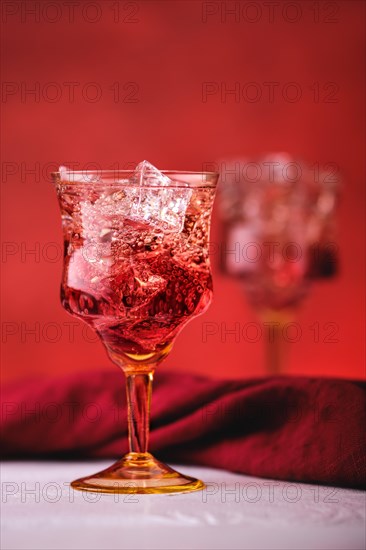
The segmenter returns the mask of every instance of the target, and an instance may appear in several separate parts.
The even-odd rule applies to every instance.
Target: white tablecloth
[[[69,481],[83,475],[94,473],[106,467],[112,462],[95,461],[91,462],[3,462],[1,468],[2,550],[17,549],[63,549],[186,549],[289,549],[356,550],[365,548],[365,492],[303,484],[274,481],[234,474],[224,471],[205,468],[181,466],[176,469],[204,480],[208,486],[205,491],[178,495],[112,495],[76,492],[69,488]]]

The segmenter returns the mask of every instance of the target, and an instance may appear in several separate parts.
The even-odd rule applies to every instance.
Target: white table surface
[[[245,476],[214,469],[182,466],[175,468],[206,481],[207,489],[200,492],[177,495],[108,495],[73,491],[68,485],[69,481],[83,475],[94,473],[108,466],[112,461],[95,461],[91,462],[2,462],[1,467],[1,523],[1,550],[22,549],[96,549],[217,549],[284,550],[289,549],[356,550],[365,548],[365,523],[366,493],[361,491],[295,483],[295,484]]]

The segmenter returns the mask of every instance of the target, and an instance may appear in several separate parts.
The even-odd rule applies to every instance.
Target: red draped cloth
[[[224,381],[160,370],[155,376],[151,416],[150,451],[162,460],[209,466],[262,477],[293,481],[310,482],[360,488],[365,487],[366,455],[365,427],[366,423],[366,383],[361,381],[299,377],[278,377]],[[11,384],[2,391],[2,449],[4,458],[54,458],[119,457],[127,451],[127,418],[124,374],[117,372],[80,373],[56,378],[41,378]]]

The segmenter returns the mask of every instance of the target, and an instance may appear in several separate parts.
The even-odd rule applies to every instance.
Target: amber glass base
[[[156,494],[177,493],[181,493],[201,490],[206,487],[202,481],[180,474],[165,464],[158,461],[149,453],[132,453],[127,454],[120,460],[107,469],[96,474],[79,479],[70,484],[74,489],[93,492],[135,494],[144,494],[152,493]]]

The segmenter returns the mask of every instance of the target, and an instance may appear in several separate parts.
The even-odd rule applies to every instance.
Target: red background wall
[[[2,308],[3,378],[10,379],[41,373],[48,375],[81,369],[113,369],[100,343],[94,341],[92,333],[64,312],[59,303],[61,232],[57,201],[47,174],[59,164],[76,164],[81,169],[93,161],[106,168],[146,159],[161,168],[200,170],[205,163],[230,155],[256,156],[267,151],[284,151],[318,163],[336,162],[344,180],[338,218],[342,270],[334,281],[315,283],[297,318],[303,332],[298,342],[289,345],[287,373],[363,377],[364,231],[364,171],[363,155],[365,142],[364,95],[364,32],[365,6],[363,2],[280,2],[278,7],[259,2],[142,1],[138,2],[81,2],[73,11],[65,2],[2,2],[2,116],[2,251],[3,291]],[[255,314],[249,309],[238,283],[219,274],[214,257],[215,300],[208,312],[184,329],[164,367],[217,376],[242,377],[264,374],[264,342],[220,336],[220,328],[256,321]],[[239,82],[241,97],[215,93],[203,99],[202,90],[205,82],[215,83],[213,89],[232,89]],[[204,323],[214,323],[218,334],[203,339]],[[335,323],[337,333],[334,342],[325,342],[329,329],[328,323]],[[245,86],[251,82],[263,97],[250,101],[253,90]],[[275,95],[270,99],[265,82],[276,82]],[[221,240],[215,213],[212,240]],[[295,88],[301,91],[301,98],[291,102]],[[319,343],[310,326],[319,326]],[[74,82],[74,97],[69,96],[69,82]],[[68,323],[75,323],[73,335]]]

